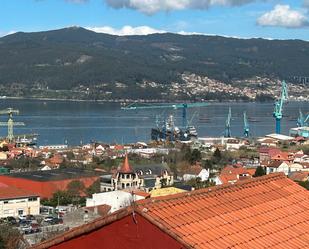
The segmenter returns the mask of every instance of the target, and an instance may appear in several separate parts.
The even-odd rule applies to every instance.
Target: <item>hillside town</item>
[[[98,222],[100,229],[108,233],[110,229],[105,220],[111,220],[112,224],[127,217],[133,211],[137,212],[137,219],[156,219],[151,212],[150,216],[144,216],[144,209],[152,210],[151,201],[162,200],[163,207],[165,202],[172,202],[177,195],[184,200],[199,193],[208,196],[207,191],[224,192],[224,189],[237,192],[243,186],[253,184],[257,189],[266,187],[272,180],[281,182],[286,186],[304,191],[309,188],[309,140],[303,137],[292,137],[275,134],[271,134],[257,139],[229,138],[198,139],[190,144],[174,143],[148,143],[140,142],[125,145],[115,144],[95,143],[71,147],[63,145],[53,145],[36,147],[30,146],[17,146],[13,143],[3,141],[0,146],[0,210],[1,224],[16,230],[24,240],[17,240],[20,248],[26,248],[35,244],[34,248],[47,248],[56,243],[63,249],[68,242],[60,238],[64,231],[70,238],[74,231],[78,231],[74,236],[74,240],[78,241],[84,233],[92,233],[91,222]],[[198,243],[198,237],[191,237],[186,243]],[[48,242],[55,235],[58,242]],[[272,185],[277,192],[280,187]],[[178,214],[184,215],[185,209]],[[259,181],[263,185],[255,185]],[[282,200],[289,197],[283,195]],[[161,206],[160,201],[156,205]],[[190,201],[191,205],[196,205]]]
[[[309,13],[309,0],[291,1],[241,0],[0,0],[0,249],[309,249],[309,244]]]

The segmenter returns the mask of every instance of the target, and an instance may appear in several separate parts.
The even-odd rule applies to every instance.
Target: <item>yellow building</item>
[[[181,189],[180,189],[173,187],[169,187],[165,188],[155,189],[151,191],[150,192],[151,197],[156,197],[170,195],[186,192],[188,191]]]

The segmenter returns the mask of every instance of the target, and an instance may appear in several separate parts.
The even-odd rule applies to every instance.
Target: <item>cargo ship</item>
[[[197,138],[197,132],[194,126],[189,126],[184,130],[181,129],[174,124],[174,119],[172,115],[170,115],[167,121],[162,124],[164,125],[157,125],[157,127],[151,129],[151,139],[155,141],[171,141],[188,142],[195,138]]]

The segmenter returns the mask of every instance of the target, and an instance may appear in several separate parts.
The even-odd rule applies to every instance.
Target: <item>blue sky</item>
[[[0,0],[0,35],[16,31],[37,31],[54,29],[72,26],[82,26],[100,32],[106,32],[116,34],[141,34],[166,31],[170,32],[195,33],[214,34],[239,37],[257,37],[287,39],[298,39],[309,40],[309,0]]]

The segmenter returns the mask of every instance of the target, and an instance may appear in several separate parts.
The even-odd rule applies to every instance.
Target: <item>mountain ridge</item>
[[[230,84],[255,77],[266,78],[273,81],[285,79],[296,84],[309,83],[309,64],[307,60],[309,56],[309,42],[301,40],[269,40],[261,38],[253,38],[247,39],[195,34],[191,35],[183,35],[171,33],[162,33],[139,36],[119,36],[100,33],[78,27],[72,27],[55,30],[35,32],[20,32],[8,35],[0,38],[0,85],[3,89],[14,86],[18,89],[22,89],[21,95],[28,94],[28,89],[72,90],[83,87],[99,87],[101,92],[112,92],[117,98],[124,97],[150,97],[147,89],[153,91],[154,96],[158,96],[162,90],[143,86],[152,82],[167,87],[176,82],[180,84],[186,84],[183,79],[183,74],[193,74],[219,81],[225,84]]]

